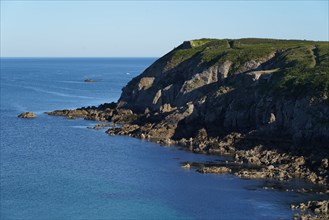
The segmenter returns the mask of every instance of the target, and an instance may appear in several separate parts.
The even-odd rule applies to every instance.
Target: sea
[[[268,188],[269,180],[251,180],[241,179],[231,174],[221,175],[197,173],[195,169],[184,169],[180,166],[185,162],[196,162],[205,163],[228,160],[228,158],[217,156],[191,153],[177,146],[163,146],[147,141],[124,136],[108,136],[104,130],[87,129],[96,123],[81,119],[71,120],[56,116],[47,116],[44,112],[60,109],[72,109],[85,106],[90,106],[117,101],[120,96],[121,90],[131,79],[144,71],[157,58],[1,58],[1,151],[0,160],[1,170],[0,219],[46,219],[62,220],[95,219],[253,219],[291,219],[294,214],[289,205],[319,197],[316,195]],[[21,119],[16,116],[24,111],[31,111],[37,114],[36,119]],[[86,78],[97,81],[92,83],[83,82]],[[293,185],[304,184],[296,180]]]

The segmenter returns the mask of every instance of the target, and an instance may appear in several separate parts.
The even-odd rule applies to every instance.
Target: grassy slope
[[[307,94],[318,95],[325,99],[328,99],[329,85],[329,42],[317,42],[311,41],[289,40],[257,39],[251,38],[247,39],[232,40],[228,39],[221,40],[213,39],[203,39],[191,41],[191,48],[187,49],[177,49],[172,51],[170,55],[171,59],[166,68],[170,69],[191,58],[198,58],[201,65],[209,66],[218,63],[223,63],[228,60],[233,63],[229,73],[231,74],[240,70],[242,65],[248,61],[253,60],[257,61],[275,52],[279,52],[279,54],[275,59],[275,63],[273,68],[280,68],[271,82],[271,90],[287,93],[298,96]]]

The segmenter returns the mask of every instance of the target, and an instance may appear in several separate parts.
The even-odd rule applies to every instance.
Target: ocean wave
[[[46,90],[35,87],[25,86],[23,86],[23,88],[33,90],[33,91],[45,93],[58,96],[65,97],[79,98],[84,99],[99,99],[96,97],[87,96],[75,95],[69,94],[58,92]]]

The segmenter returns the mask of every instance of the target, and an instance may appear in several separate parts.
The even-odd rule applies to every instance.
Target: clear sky
[[[164,54],[186,40],[201,38],[239,38],[250,37],[292,39],[329,40],[328,19],[328,0],[292,1],[187,1],[17,1],[1,0],[1,57],[8,57],[130,57],[156,57]]]

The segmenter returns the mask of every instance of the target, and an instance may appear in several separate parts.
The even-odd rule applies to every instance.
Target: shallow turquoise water
[[[136,76],[155,60],[154,58],[137,59],[133,58],[61,59],[1,59],[1,219],[291,219],[292,213],[289,203],[302,201],[313,196],[311,195],[267,190],[257,187],[264,182],[260,180],[243,180],[231,175],[200,174],[192,170],[181,169],[180,163],[187,161],[203,162],[221,159],[220,157],[194,154],[181,150],[177,147],[165,147],[129,137],[109,136],[103,132],[85,128],[94,122],[82,120],[69,120],[59,117],[50,117],[41,112],[65,108],[73,108],[118,100],[122,88],[132,77]],[[20,119],[15,116],[23,111],[33,111],[39,113],[36,119]],[[96,83],[83,83],[86,78],[96,79]]]

